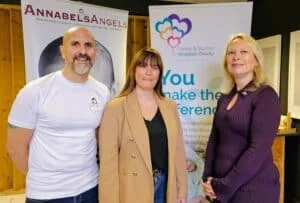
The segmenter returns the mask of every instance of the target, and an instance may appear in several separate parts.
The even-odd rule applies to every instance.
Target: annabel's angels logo
[[[34,6],[30,4],[26,4],[23,10],[23,14],[26,16],[34,16],[41,20],[42,19],[52,20],[57,21],[62,21],[73,22],[86,23],[90,24],[116,28],[127,28],[127,21],[123,21],[122,19],[115,19],[108,16],[97,16],[101,14],[102,13],[92,14],[94,13],[89,14],[85,13],[83,9],[81,8],[80,7],[78,11],[66,11],[66,9],[62,8],[57,10],[50,8],[46,8],[34,7]]]
[[[190,32],[192,27],[192,23],[190,19],[186,18],[179,19],[181,18],[176,14],[172,14],[160,21],[155,24],[155,29],[160,35],[162,39],[167,41],[168,45],[172,48],[174,48],[180,45],[182,38]]]

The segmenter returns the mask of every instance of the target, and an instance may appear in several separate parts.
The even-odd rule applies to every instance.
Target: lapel
[[[131,131],[132,137],[136,143],[144,161],[148,169],[150,174],[152,175],[152,168],[151,159],[150,148],[148,131],[144,122],[144,121],[140,108],[138,101],[137,96],[134,91],[127,96],[124,111],[125,111],[125,115],[128,121],[129,126]]]

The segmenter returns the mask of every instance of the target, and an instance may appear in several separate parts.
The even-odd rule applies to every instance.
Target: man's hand
[[[35,130],[18,127],[10,124],[8,128],[7,145],[6,147],[9,154],[14,163],[17,167],[22,172],[26,175],[26,174],[28,170],[28,162],[29,144],[34,131]]]

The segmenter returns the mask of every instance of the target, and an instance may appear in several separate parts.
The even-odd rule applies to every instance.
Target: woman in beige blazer
[[[144,48],[136,54],[131,64],[124,87],[119,96],[108,103],[105,109],[99,130],[100,140],[100,164],[99,193],[100,203],[185,203],[187,190],[187,176],[182,131],[176,103],[164,97],[162,90],[162,84],[163,64],[160,54],[155,50],[151,48]]]

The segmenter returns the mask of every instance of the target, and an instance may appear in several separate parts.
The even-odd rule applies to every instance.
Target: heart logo
[[[169,37],[167,41],[168,41],[169,46],[173,48],[177,47],[180,43],[180,38],[176,37],[171,37],[173,36]]]
[[[160,31],[164,30],[169,27],[172,27],[172,23],[171,19],[167,18],[164,18],[163,21],[159,22],[158,21],[155,25],[155,30],[158,32],[162,32]]]
[[[160,37],[165,40],[167,40],[171,35],[172,37],[173,31],[171,27],[169,27],[163,31],[160,32]]]

